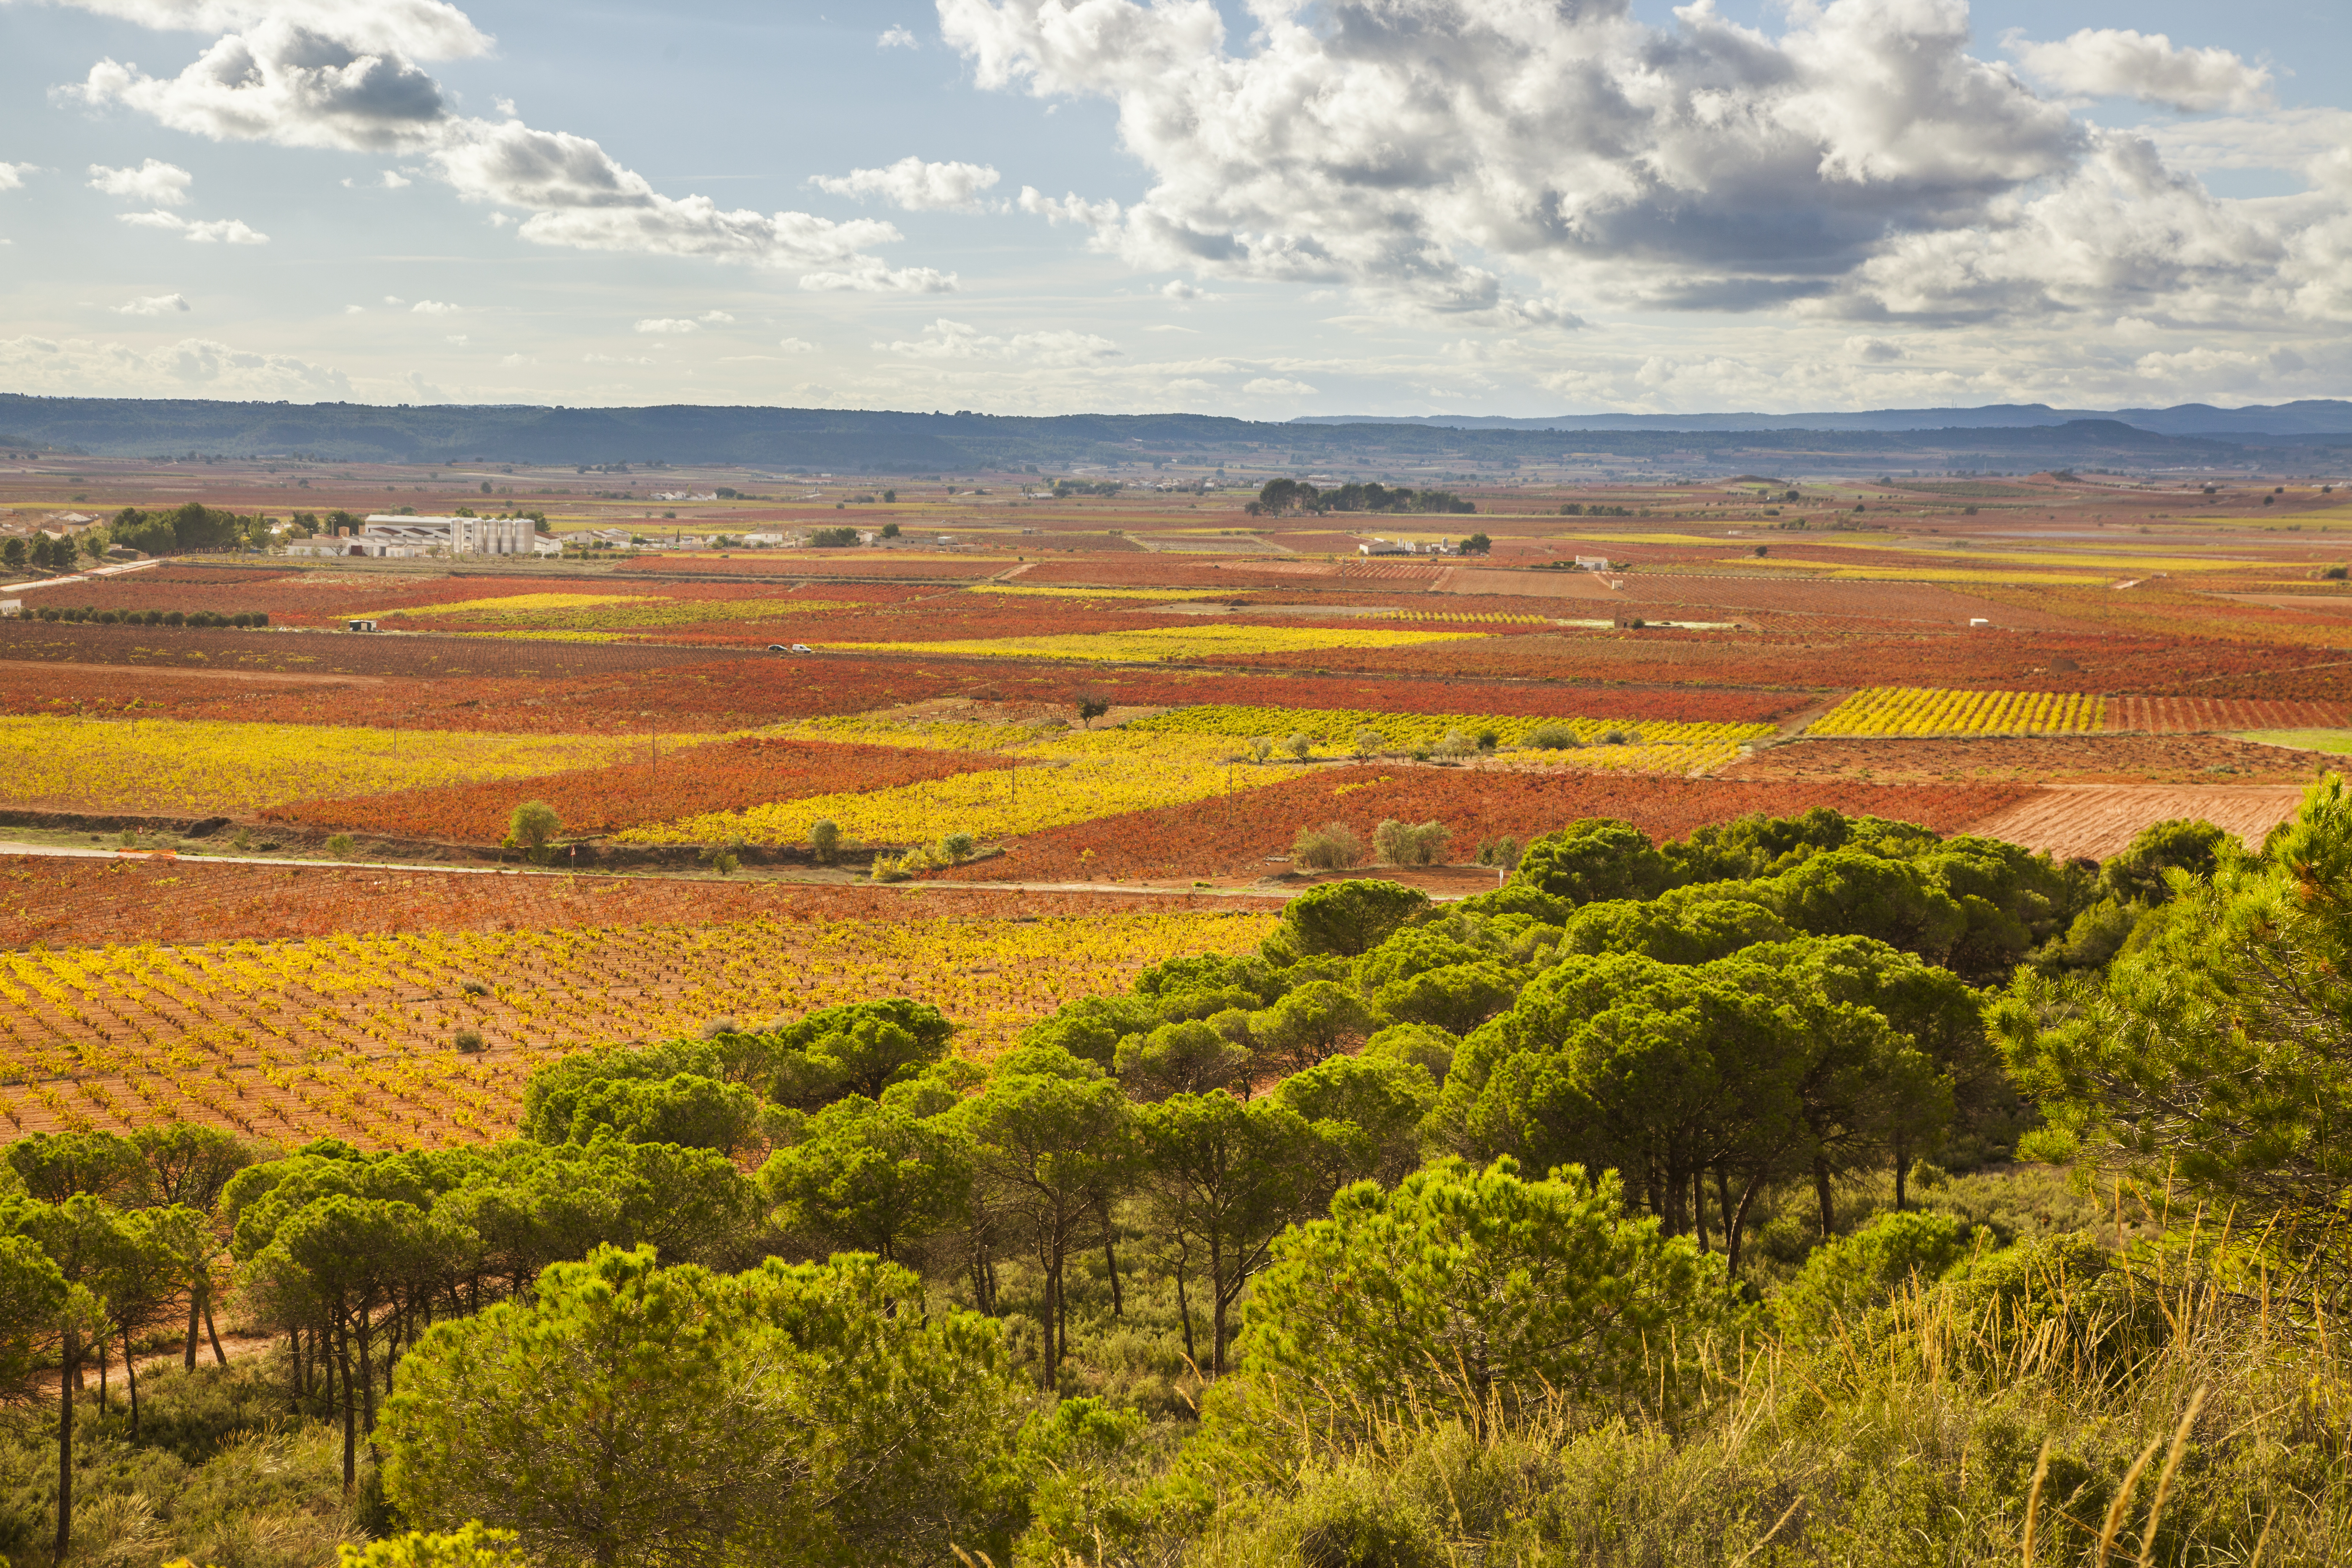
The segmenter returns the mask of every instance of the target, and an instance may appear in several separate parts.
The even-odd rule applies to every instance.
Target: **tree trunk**
[[[355,1492],[356,1428],[356,1397],[352,1382],[348,1335],[339,1323],[334,1330],[333,1361],[329,1369],[331,1373],[340,1372],[343,1436],[342,1469],[342,1490],[347,1499]]]
[[[207,1289],[205,1295],[203,1305],[203,1313],[205,1328],[218,1365],[226,1367],[229,1363],[215,1329]]]
[[[1043,1346],[1041,1361],[1041,1388],[1051,1393],[1057,1384],[1058,1358],[1056,1341],[1056,1327],[1060,1315],[1060,1272],[1049,1262],[1046,1270],[1045,1299],[1043,1309]]]
[[[1708,1239],[1704,1169],[1692,1172],[1690,1184],[1691,1210],[1697,1244],[1702,1254],[1708,1250]]]
[[[197,1361],[201,1305],[199,1292],[192,1289],[190,1296],[187,1325],[184,1342],[184,1370],[194,1371]]]
[[[1814,1183],[1819,1207],[1819,1218],[1821,1239],[1825,1242],[1832,1237],[1834,1230],[1834,1217],[1830,1170],[1825,1158],[1816,1154],[1812,1163]]]
[[[100,1379],[100,1402],[101,1414],[110,1410],[109,1380],[110,1361],[108,1341],[102,1331],[97,1347]]]
[[[375,1422],[375,1394],[373,1378],[372,1353],[373,1324],[367,1318],[362,1317],[357,1336],[358,1345],[360,1387],[362,1409],[362,1430],[372,1436]]]
[[[1229,1293],[1224,1278],[1223,1260],[1220,1239],[1213,1235],[1210,1238],[1211,1266],[1213,1294],[1212,1315],[1212,1376],[1222,1376],[1224,1371],[1226,1311]]]
[[[1186,1357],[1197,1372],[1198,1364],[1192,1323],[1186,1295],[1184,1268],[1180,1261],[1174,1271],[1176,1294],[1181,1321]]]
[[[1895,1212],[1903,1212],[1906,1206],[1906,1152],[1905,1141],[1898,1138],[1894,1144],[1894,1202]]]
[[[68,1559],[71,1542],[72,1484],[73,1479],[72,1452],[75,1377],[79,1365],[79,1347],[77,1331],[68,1326],[64,1334],[61,1366],[58,1440],[58,1479],[57,1529],[54,1557],[60,1564]]]
[[[140,1415],[136,1380],[135,1358],[129,1328],[127,1324],[121,1331],[125,1354],[125,1366],[131,1410],[131,1436],[135,1443],[140,1432]]]
[[[1104,1244],[1107,1268],[1112,1300],[1113,1318],[1123,1318],[1123,1297],[1115,1253],[1115,1238],[1107,1217]]]

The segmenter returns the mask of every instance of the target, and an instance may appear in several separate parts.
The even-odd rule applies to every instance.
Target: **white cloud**
[[[1887,363],[1901,361],[1907,357],[1906,352],[1900,344],[1883,338],[1861,335],[1845,338],[1844,348],[1849,355],[1868,363]]]
[[[1121,215],[1120,204],[1111,199],[1090,203],[1074,194],[1057,199],[1045,196],[1034,187],[1024,185],[1014,202],[1021,212],[1046,217],[1054,225],[1068,223],[1102,230],[1110,228],[1118,223]]]
[[[795,337],[788,337],[779,341],[779,345],[786,353],[795,355],[818,353],[817,345]]]
[[[358,314],[365,312],[366,307],[356,304],[347,304],[343,309],[343,314]]]
[[[2265,218],[2221,210],[2000,66],[1972,58],[1967,0],[1849,0],[1790,5],[1778,34],[1733,24],[1708,0],[1680,6],[1664,27],[1639,22],[1622,3],[1558,5],[1524,0],[1389,0],[1332,8],[1254,0],[1247,39],[1229,38],[1221,8],[1200,0],[939,0],[944,38],[969,58],[982,86],[1113,104],[1122,149],[1145,166],[1148,192],[1131,205],[1021,191],[1018,209],[1091,229],[1090,244],[1139,269],[1351,288],[1370,316],[1450,317],[1492,326],[1576,326],[1581,300],[1716,312],[1801,309],[1843,316],[2072,308],[2093,293],[2108,308],[2137,289],[2261,292],[2299,245],[2329,299],[2352,291],[2328,270],[2352,245],[2329,237],[2352,196]],[[2120,34],[2044,60],[2087,81],[2088,61],[2142,94],[2181,104],[2250,103],[2267,78],[2235,57]],[[2095,210],[2123,229],[2131,259],[2105,267],[2096,237],[2068,216]],[[2028,255],[2065,273],[2104,275],[2034,289]],[[2155,247],[2158,232],[2189,240],[2190,255],[2167,258]],[[2273,226],[2268,261],[2261,240],[2229,229]],[[2060,253],[2062,229],[2089,253]]]
[[[383,189],[396,189],[404,188],[412,184],[413,181],[397,171],[386,170],[382,173],[379,183]]]
[[[412,313],[433,315],[446,315],[461,313],[466,308],[453,303],[429,300],[417,301],[410,309]],[[397,304],[398,300],[387,295],[387,303]]]
[[[146,213],[118,215],[120,220],[128,224],[180,233],[187,240],[196,243],[223,243],[239,245],[260,245],[268,243],[268,237],[238,219],[187,220],[175,214],[156,210]]]
[[[651,365],[657,362],[649,357],[608,356],[599,353],[590,353],[583,355],[583,363]]]
[[[9,191],[22,188],[25,175],[37,170],[37,166],[28,163],[15,163],[0,162],[0,191]]]
[[[447,336],[446,341],[453,345],[460,347],[467,346],[470,341],[468,336],[465,334],[456,334]]]
[[[1316,387],[1296,380],[1277,378],[1257,378],[1245,383],[1242,390],[1245,395],[1266,397],[1291,397],[1313,395],[1318,391]]]
[[[2221,47],[2177,48],[2167,35],[2111,28],[2084,28],[2058,42],[2034,43],[2014,31],[2004,37],[2004,46],[2029,72],[2063,92],[2095,98],[2130,97],[2190,112],[2256,110],[2270,105],[2271,71]]]
[[[915,48],[919,47],[919,41],[913,32],[902,25],[893,25],[881,33],[877,39],[877,47],[898,47]]]
[[[1001,174],[993,167],[963,163],[929,163],[910,155],[885,167],[856,169],[845,176],[814,176],[808,183],[832,195],[862,198],[877,195],[906,210],[980,210],[979,194],[997,184]]]
[[[696,319],[699,322],[709,325],[733,324],[735,319],[732,315],[723,310],[715,309],[702,313]]]
[[[462,11],[443,0],[372,0],[364,6],[350,5],[347,0],[58,0],[63,4],[156,30],[222,33],[276,22],[340,39],[373,52],[404,54],[418,59],[449,59],[479,57],[489,52],[494,40],[478,31]]]
[[[135,316],[156,316],[189,311],[192,308],[188,300],[181,294],[175,293],[137,298],[111,309],[115,313]]]
[[[654,318],[638,320],[632,330],[640,334],[679,334],[691,333],[699,330],[698,322],[689,319]]]
[[[1143,330],[1148,332],[1163,333],[1181,333],[1191,335],[1202,335],[1198,329],[1166,323],[1147,325]]]
[[[193,176],[188,170],[149,157],[137,168],[111,168],[97,164],[90,165],[89,185],[110,195],[127,197],[156,205],[175,206],[186,205]]]
[[[383,303],[388,306],[397,307],[406,302],[400,297],[387,294],[383,299]]]
[[[1007,360],[1044,366],[1067,367],[1097,363],[1118,357],[1120,352],[1112,342],[1100,336],[1065,330],[1024,333],[1004,337],[983,335],[973,326],[942,318],[929,325],[922,339],[874,343],[875,351],[926,360]]]
[[[248,353],[212,340],[190,338],[147,351],[117,342],[79,340],[59,341],[26,336],[0,341],[0,379],[16,390],[87,395],[112,393],[152,396],[158,384],[172,382],[208,397],[313,400],[351,398],[354,388],[342,372],[285,355]]]
[[[209,138],[415,156],[467,199],[528,211],[516,233],[530,242],[583,249],[702,258],[799,273],[803,288],[930,292],[955,288],[953,277],[927,268],[893,268],[867,250],[902,237],[891,225],[866,219],[837,224],[803,213],[722,209],[707,196],[666,196],[586,137],[535,129],[512,117],[493,121],[458,115],[446,89],[416,61],[482,55],[490,43],[460,11],[437,0],[397,0],[362,6],[325,0],[68,0],[151,26],[226,30],[175,77],[151,77],[134,66],[105,58],[68,93],[95,106],[125,105],[173,129]]]
[[[1184,304],[1205,300],[1220,300],[1225,297],[1202,289],[1184,279],[1171,279],[1160,288],[1158,293],[1171,301]]]

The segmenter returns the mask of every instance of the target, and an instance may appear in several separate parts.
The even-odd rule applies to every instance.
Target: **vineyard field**
[[[1824,736],[1923,736],[1945,734],[2060,734],[2098,731],[2103,725],[2105,699],[2072,694],[2019,691],[1967,691],[1875,687],[1857,691],[1807,727],[1806,734]]]
[[[1561,774],[1351,765],[1318,771],[1227,802],[1213,799],[1115,816],[1024,837],[1004,857],[940,874],[953,880],[1235,878],[1253,880],[1282,870],[1297,833],[1337,820],[1348,824],[1368,846],[1380,820],[1442,821],[1453,831],[1447,859],[1467,861],[1482,839],[1507,836],[1524,841],[1586,816],[1622,816],[1659,839],[1680,837],[1696,827],[1753,813],[1792,816],[1818,806],[1912,822],[1943,832],[1952,831],[2029,795],[2031,785],[2005,783],[1899,786],[1852,782],[1743,783],[1620,775]]]
[[[634,737],[523,735],[435,731],[407,731],[342,726],[288,726],[224,721],[61,717],[0,717],[0,774],[8,804],[98,811],[254,814],[299,794],[359,795],[488,780],[509,780],[625,761],[641,742]]]
[[[958,1024],[957,1049],[978,1061],[993,1057],[1028,1023],[1076,995],[1121,990],[1143,965],[1181,952],[1244,952],[1272,928],[1266,913],[1154,909],[1082,916],[801,921],[767,920],[471,932],[435,931],[262,942],[52,949],[0,954],[0,1114],[15,1131],[92,1127],[116,1131],[163,1119],[199,1120],[285,1144],[330,1134],[372,1148],[492,1140],[512,1133],[523,1081],[534,1067],[586,1046],[688,1034],[721,1016],[750,1024],[875,996],[905,995],[937,1005]],[[477,1031],[485,1048],[467,1055],[452,1046],[458,1030]]]

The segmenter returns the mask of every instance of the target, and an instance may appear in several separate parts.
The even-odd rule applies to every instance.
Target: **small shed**
[[[347,630],[353,632],[375,632],[378,628],[377,620],[355,618],[347,621]]]

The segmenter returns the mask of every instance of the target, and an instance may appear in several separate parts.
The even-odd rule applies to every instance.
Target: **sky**
[[[2336,0],[0,0],[0,391],[76,395],[592,405],[704,403],[1045,414],[1177,410],[1233,416],[1762,412],[2029,402],[2101,408],[2352,395],[2352,8]]]

